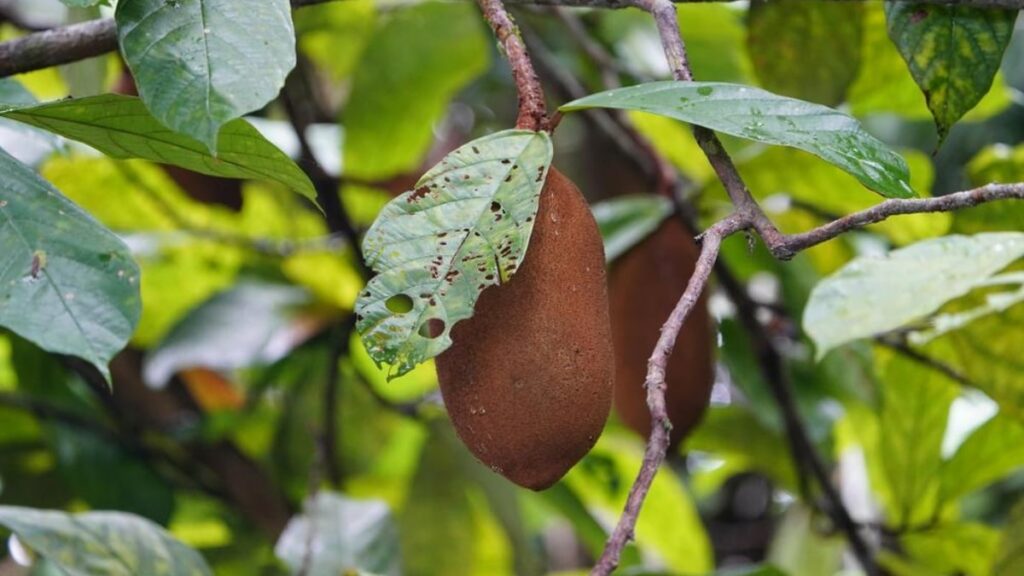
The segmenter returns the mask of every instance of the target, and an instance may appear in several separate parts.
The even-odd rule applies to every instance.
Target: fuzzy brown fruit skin
[[[507,284],[484,289],[476,305],[474,316],[452,327],[453,346],[437,358],[436,363],[442,395],[457,434],[479,460],[518,485],[539,491],[555,483],[594,446],[610,412],[614,365],[602,239],[584,197],[570,180],[552,168],[541,193],[538,213],[524,263]]]
[[[670,217],[660,228],[613,264],[610,283],[611,313],[616,356],[615,408],[625,424],[646,438],[650,432],[651,417],[646,399],[645,383],[649,358],[655,348],[661,328],[677,303],[693,273],[699,251],[691,233],[675,218]],[[704,294],[683,325],[668,363],[666,373],[666,409],[673,427],[670,434],[670,448],[674,448],[700,421],[708,404],[714,379],[713,332]]]

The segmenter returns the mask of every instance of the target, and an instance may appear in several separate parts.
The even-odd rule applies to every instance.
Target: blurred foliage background
[[[222,180],[142,161],[122,161],[1,119],[0,146],[31,165],[68,197],[126,240],[141,266],[142,319],[130,345],[112,363],[113,393],[80,361],[45,353],[10,333],[0,331],[0,503],[43,508],[128,511],[149,518],[204,555],[217,575],[336,574],[343,565],[381,573],[468,575],[583,573],[600,552],[639,466],[644,441],[612,418],[593,452],[550,491],[520,490],[477,463],[457,440],[443,412],[431,363],[389,383],[353,333],[352,306],[367,277],[356,248],[332,231],[308,201],[273,183]],[[788,379],[813,441],[855,520],[892,574],[1020,574],[1024,448],[1024,338],[1020,303],[909,351],[892,341],[862,341],[831,352],[819,363],[798,323],[812,286],[855,256],[942,235],[1023,228],[1024,207],[995,204],[954,214],[915,215],[872,226],[779,263],[741,238],[729,239],[710,303],[718,325],[718,376],[709,413],[655,481],[620,571],[624,574],[778,573],[815,576],[849,569],[845,541],[829,521],[820,492],[791,457],[786,429],[766,381]],[[514,124],[516,99],[510,73],[476,7],[469,3],[347,0],[295,11],[300,60],[280,99],[248,120],[294,159],[317,159],[356,232],[365,230],[383,205],[449,151],[470,139]],[[881,3],[781,3],[679,5],[679,19],[697,79],[747,83],[847,110],[908,159],[917,191],[938,195],[993,181],[1024,181],[1024,35],[1019,26],[991,91],[940,147],[925,101],[887,35]],[[514,10],[553,104],[602,89],[609,79],[629,84],[668,75],[653,23],[635,10],[558,10],[522,7]],[[802,152],[726,139],[744,177],[784,232],[799,231],[878,202],[850,177]],[[592,203],[653,190],[654,182],[610,139],[600,112],[566,117],[555,134],[555,164],[576,181]],[[683,123],[632,113],[631,121],[689,182],[684,193],[705,224],[727,212],[728,200]],[[112,55],[15,77],[39,101],[133,89],[121,58]],[[68,9],[54,0],[1,1],[0,39],[99,15],[99,9]],[[306,123],[307,150],[296,137],[288,109]],[[765,370],[765,345],[781,361],[776,374]],[[978,304],[978,295],[949,305],[950,312]],[[27,573],[9,558],[0,574]]]

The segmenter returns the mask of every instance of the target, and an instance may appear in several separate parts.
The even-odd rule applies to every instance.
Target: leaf
[[[787,573],[799,575],[838,574],[841,566],[846,543],[840,536],[823,534],[815,523],[815,518],[811,510],[798,502],[786,510],[775,530],[767,556],[771,568],[777,567]]]
[[[417,470],[409,485],[409,493],[399,519],[401,538],[401,547],[404,552],[404,572],[410,574],[443,574],[457,576],[474,574],[473,562],[481,539],[479,530],[474,521],[469,491],[473,487],[460,460],[460,452],[464,452],[447,421],[438,421],[430,426],[430,434],[421,452]]]
[[[295,65],[295,39],[289,0],[263,0],[257,3],[238,0],[120,0],[115,15],[121,51],[132,73],[139,92],[147,107],[160,122],[171,129],[199,140],[212,153],[218,150],[218,132],[226,122],[263,107],[278,94],[288,73]]]
[[[188,314],[146,358],[144,372],[146,383],[153,387],[163,387],[177,371],[188,368],[203,367],[218,370],[230,370],[248,367],[257,364],[268,364],[283,357],[298,344],[308,339],[319,326],[317,322],[302,317],[299,308],[310,303],[310,295],[302,288],[249,281],[240,283],[230,289],[215,296]]]
[[[953,501],[1004,477],[1011,472],[1024,466],[1024,425],[1004,415],[997,415],[986,422],[968,437],[949,460],[944,462],[939,472],[940,484],[940,503]]]
[[[719,457],[729,455],[736,464],[766,475],[785,489],[793,490],[798,487],[792,460],[786,442],[779,432],[769,428],[759,421],[753,412],[738,405],[724,406],[711,406],[700,425],[686,441],[686,449],[706,452]]]
[[[849,92],[848,97],[851,113],[857,116],[876,114],[897,114],[901,119],[914,120],[932,119],[931,113],[905,62],[888,37],[884,2],[861,2],[864,14],[862,61],[869,64],[861,67],[859,76]],[[961,121],[974,121],[988,118],[1005,109],[1013,102],[1000,72],[996,77],[993,88]]]
[[[888,354],[879,357],[877,371],[883,383],[883,399],[880,420],[880,457],[891,496],[889,520],[899,526],[915,525],[928,521],[935,507],[937,487],[937,475],[941,465],[941,449],[950,407],[959,390],[955,384],[936,371],[931,370],[903,357]]]
[[[159,475],[138,455],[132,454],[122,446],[105,437],[90,433],[83,434],[80,429],[56,424],[52,433],[58,469],[75,495],[96,509],[114,509],[139,515],[161,524],[167,524],[174,509],[174,494],[167,482]],[[116,478],[119,484],[130,486],[131,490],[120,490],[111,485],[111,478]]]
[[[753,3],[749,9],[747,32],[747,48],[756,74],[762,86],[773,92],[830,106],[842,103],[860,68],[863,24],[863,7],[857,3],[814,2],[808,3],[801,0],[781,0],[768,3]]]
[[[2,111],[0,115],[85,143],[114,158],[121,159],[139,158],[182,167],[199,173],[229,178],[265,180],[278,182],[312,200],[316,197],[313,185],[303,171],[282,152],[265,139],[256,129],[244,120],[236,120],[227,124],[222,131],[215,158],[199,141],[164,128],[146,109],[142,101],[134,97],[109,94],[79,99],[65,100],[32,107]]]
[[[109,5],[109,0],[61,0],[61,2],[70,7],[89,7],[99,5]]]
[[[663,115],[725,133],[759,142],[796,148],[812,153],[848,172],[869,188],[887,197],[905,198],[915,196],[909,184],[909,173],[904,159],[865,131],[856,120],[849,116],[824,106],[776,95],[758,88],[729,83],[661,81],[598,93],[563,105],[559,110],[572,111],[597,107],[637,110]]]
[[[855,259],[838,272],[819,283],[812,292],[803,316],[803,326],[816,345],[818,359],[831,349],[854,340],[890,331],[931,314],[948,301],[966,294],[981,282],[1024,255],[1024,233],[1007,232],[965,236],[953,235],[920,242],[882,256],[865,256]]]
[[[980,101],[990,89],[1013,31],[1018,10],[1001,10],[960,6],[927,6],[909,2],[891,1],[886,3],[887,28],[890,37],[905,60],[914,79],[924,94],[937,126],[940,144],[945,138],[951,126]]]
[[[0,326],[4,326],[50,352],[79,356],[93,364],[109,379],[107,364],[126,344],[138,322],[140,313],[139,270],[123,242],[62,195],[34,172],[0,149],[0,219],[0,246],[5,247],[0,259]]]
[[[353,570],[377,573],[384,575],[395,575],[399,573],[398,534],[388,506],[379,500],[355,500],[329,492],[320,492],[307,504],[304,512],[290,521],[275,546],[275,554],[296,572],[305,565],[305,576],[335,576]],[[309,553],[309,564],[304,564]]]
[[[111,512],[91,512],[72,515],[61,512],[9,506],[1,506],[0,511],[0,523],[13,531],[22,543],[54,564],[68,576],[137,576],[143,574],[159,574],[165,576],[213,576],[211,571],[199,553],[176,540],[161,527],[147,520],[130,514]]]
[[[418,167],[434,138],[434,129],[455,94],[488,68],[490,57],[487,37],[474,8],[466,4],[422,3],[393,13],[379,28],[367,47],[352,80],[352,92],[343,114],[345,133],[343,161],[346,175],[366,180],[381,180]]]
[[[975,522],[956,522],[921,531],[911,531],[900,537],[900,546],[916,567],[923,570],[915,573],[930,574],[956,574],[966,576],[990,576],[1000,542],[999,532],[990,526]]]
[[[672,201],[664,197],[647,194],[639,194],[619,197],[592,205],[591,209],[605,244],[605,257],[607,262],[613,261],[655,231],[658,227],[673,211]]]
[[[392,364],[390,377],[403,375],[418,364],[441,353],[451,345],[450,331],[456,322],[470,317],[480,292],[487,287],[508,282],[524,258],[553,149],[547,133],[518,130],[508,130],[477,139],[452,152],[419,180],[414,189],[390,201],[363,239],[363,252],[367,262],[377,273],[356,302],[357,326],[369,353],[377,363]]]

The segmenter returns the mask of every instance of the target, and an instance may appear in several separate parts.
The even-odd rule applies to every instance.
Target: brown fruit
[[[651,420],[644,387],[648,360],[660,335],[660,330],[681,296],[694,269],[699,251],[691,233],[675,218],[669,218],[660,228],[613,264],[610,283],[611,312],[616,360],[615,408],[623,422],[645,438],[649,435]],[[670,436],[671,446],[675,447],[699,422],[709,401],[714,378],[713,335],[706,299],[703,294],[681,330],[666,369],[666,408],[673,426]]]
[[[452,347],[436,359],[442,395],[458,435],[478,459],[516,484],[539,491],[553,484],[590,450],[601,432],[610,410],[614,366],[602,239],[585,200],[571,180],[551,168],[540,197],[538,214],[524,263],[507,284],[485,289],[477,303],[473,317],[454,326]]]

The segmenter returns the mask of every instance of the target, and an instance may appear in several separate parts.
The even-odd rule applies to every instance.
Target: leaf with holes
[[[62,195],[32,170],[0,149],[0,231],[0,308],[0,326],[6,327],[50,352],[79,356],[95,365],[109,378],[107,364],[128,342],[140,317],[139,269],[122,241]]]
[[[597,107],[644,111],[669,117],[754,141],[800,149],[813,154],[848,172],[867,187],[887,197],[905,198],[915,196],[909,182],[909,171],[903,158],[864,130],[854,118],[825,106],[785,97],[757,88],[730,83],[662,81],[602,92],[563,105],[559,110],[572,111]]]
[[[16,534],[20,542],[52,563],[68,576],[90,576],[100,574],[111,576],[161,575],[166,576],[211,576],[212,572],[198,552],[184,545],[155,523],[130,514],[114,512],[92,512],[72,515],[62,512],[10,506],[1,506],[0,511],[0,524],[8,528]]]
[[[1024,255],[1024,233],[1007,232],[982,234],[971,236],[948,236],[920,242],[882,256],[864,256],[852,261],[836,273],[819,283],[811,293],[803,318],[803,326],[816,345],[819,358],[831,349],[857,339],[887,332],[932,314],[947,302],[966,294],[997,272]]]
[[[1012,35],[1018,10],[1002,10],[956,6],[927,6],[916,2],[886,2],[886,16],[889,35],[906,62],[914,79],[924,94],[937,126],[941,144],[952,125],[976,105],[989,90],[999,69],[1003,55]]]
[[[2,116],[85,143],[114,158],[123,159],[138,158],[182,167],[195,172],[228,178],[251,179],[278,182],[311,199],[315,199],[315,191],[308,177],[291,159],[262,136],[252,125],[241,119],[230,122],[221,131],[216,157],[210,154],[201,142],[165,128],[149,112],[138,98],[109,94],[85,98],[59,101],[32,107],[16,107],[0,112]]]
[[[296,65],[295,40],[289,0],[120,0],[115,15],[121,50],[134,77],[139,93],[154,116],[166,126],[203,142],[211,152],[217,150],[218,135],[222,124],[263,107],[278,94],[288,73]]]
[[[553,151],[547,133],[518,130],[508,130],[477,139],[453,151],[421,178],[414,188],[388,203],[364,238],[363,251],[367,262],[378,274],[368,284],[356,303],[357,327],[370,354],[377,363],[391,364],[389,378],[400,376],[418,364],[443,352],[451,345],[450,330],[455,323],[470,317],[481,290],[508,281],[524,258]]]

